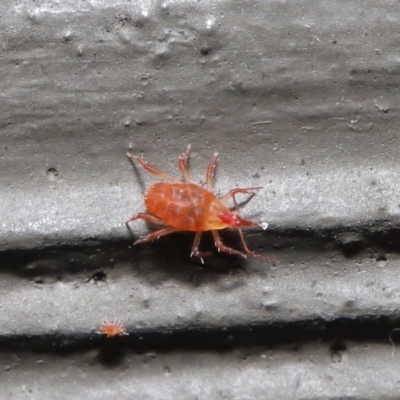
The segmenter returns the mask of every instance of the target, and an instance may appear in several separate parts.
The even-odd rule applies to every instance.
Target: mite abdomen
[[[208,217],[210,205],[214,200],[218,201],[214,195],[201,187],[194,184],[180,183],[173,184],[161,183],[156,183],[150,187],[145,196],[145,203],[147,208],[150,213],[161,219],[168,225],[170,225],[180,230],[191,231],[203,231],[205,223]]]

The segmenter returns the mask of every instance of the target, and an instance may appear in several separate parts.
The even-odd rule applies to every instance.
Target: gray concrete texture
[[[390,330],[400,325],[398,311],[400,300],[400,266],[399,95],[400,3],[393,1],[131,1],[5,1],[0,4],[0,105],[0,218],[0,356],[8,366],[0,375],[0,382],[11,398],[48,398],[56,390],[58,398],[77,398],[79,388],[86,398],[108,398],[117,392],[119,398],[229,399],[280,398],[398,398],[397,366],[389,339]],[[137,154],[172,175],[180,177],[177,160],[189,143],[192,147],[190,166],[192,179],[202,185],[213,151],[220,152],[214,191],[220,196],[235,187],[264,186],[242,209],[242,217],[269,224],[269,230],[249,229],[244,233],[250,248],[281,261],[275,266],[258,258],[220,255],[206,234],[201,248],[215,253],[204,262],[190,256],[193,233],[177,233],[146,245],[132,246],[133,241],[150,230],[143,222],[132,223],[130,232],[123,222],[144,208],[143,193],[157,178],[129,163],[125,153]],[[103,345],[96,332],[104,320],[121,319],[131,336],[115,342],[116,364],[111,367],[94,355]],[[222,351],[212,337],[241,328],[247,331],[244,341],[236,344],[234,332],[228,353]],[[252,327],[268,329],[275,326],[281,327],[255,347]],[[145,363],[146,356],[134,350],[138,336],[158,361]],[[199,332],[195,343],[212,343],[207,350],[191,349],[189,330]],[[240,249],[238,234],[226,231],[222,235],[228,245]],[[309,323],[321,324],[321,337],[307,334]],[[179,340],[171,339],[167,352],[162,344],[170,332],[182,332]],[[329,342],[339,338],[343,346],[332,352]],[[376,331],[362,328],[365,321],[377,322]],[[330,326],[344,320],[345,332]],[[161,343],[148,337],[164,331]],[[75,346],[58,355],[65,343]],[[76,388],[67,387],[68,382],[80,382]],[[76,374],[92,377],[85,383]],[[295,350],[287,342],[300,342]],[[60,373],[67,383],[60,386]],[[173,373],[163,367],[173,364]]]

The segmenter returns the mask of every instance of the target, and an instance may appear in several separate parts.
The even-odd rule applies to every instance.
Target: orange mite
[[[166,183],[154,183],[146,192],[144,198],[148,213],[139,213],[128,220],[126,224],[141,218],[150,223],[164,226],[164,227],[144,237],[139,238],[134,244],[144,243],[176,231],[194,231],[195,235],[191,256],[196,256],[202,258],[208,254],[199,251],[201,234],[206,231],[211,231],[215,244],[219,251],[242,256],[246,258],[246,253],[258,257],[263,258],[275,264],[277,260],[259,255],[250,250],[245,242],[241,228],[259,226],[258,224],[241,218],[238,214],[239,207],[235,197],[237,193],[248,194],[254,197],[255,191],[263,187],[243,188],[234,188],[218,199],[212,191],[214,171],[217,164],[218,153],[214,153],[213,157],[207,169],[205,188],[195,184],[190,179],[187,166],[190,153],[190,144],[187,149],[179,159],[178,166],[184,178],[184,183],[151,165],[141,157],[127,153],[128,158],[139,163],[144,169],[166,181]],[[245,253],[231,248],[223,244],[218,231],[227,228],[237,228],[244,248]],[[236,213],[232,213],[227,204],[232,198]]]
[[[125,328],[120,321],[116,320],[112,322],[105,321],[101,326],[100,329],[97,333],[110,337],[125,335],[128,335]]]

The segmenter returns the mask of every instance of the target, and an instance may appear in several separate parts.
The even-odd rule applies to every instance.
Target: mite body
[[[212,230],[217,230],[229,227],[218,215],[231,215],[230,210],[211,192],[199,186],[192,183],[157,183],[149,188],[145,195],[145,204],[149,213],[158,217],[166,224],[177,229],[175,230],[200,232]]]
[[[191,254],[201,258],[208,254],[198,251],[202,232],[211,231],[216,247],[221,251],[246,257],[246,253],[266,259],[277,264],[276,260],[256,254],[248,248],[241,231],[242,227],[258,226],[258,224],[241,218],[238,214],[238,205],[235,195],[241,193],[253,196],[260,187],[246,188],[236,188],[231,190],[223,197],[217,198],[212,191],[212,182],[218,154],[214,153],[213,157],[207,169],[206,178],[206,187],[204,188],[193,183],[189,176],[187,164],[190,153],[190,145],[179,159],[179,167],[184,178],[185,182],[183,183],[146,162],[143,158],[127,153],[128,158],[139,163],[144,169],[166,181],[154,184],[146,192],[144,198],[148,213],[139,213],[128,220],[126,224],[138,219],[143,219],[151,223],[164,226],[163,228],[137,240],[134,244],[147,242],[173,232],[180,231],[191,231],[196,232]],[[237,228],[244,247],[245,252],[238,251],[223,244],[218,231],[227,228]],[[227,203],[233,199],[235,213],[230,210]]]

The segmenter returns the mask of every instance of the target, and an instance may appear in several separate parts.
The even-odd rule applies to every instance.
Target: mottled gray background
[[[4,0],[0,6],[0,107],[0,219],[0,323],[1,391],[10,398],[233,399],[339,399],[397,399],[400,387],[398,355],[389,341],[389,332],[400,325],[398,314],[400,299],[399,160],[400,4],[396,1],[216,1]],[[244,233],[251,249],[279,259],[277,267],[253,257],[245,260],[216,253],[203,264],[189,256],[193,234],[175,234],[148,245],[132,247],[133,240],[149,231],[143,222],[134,223],[130,233],[123,224],[131,215],[144,210],[143,190],[156,179],[127,161],[126,151],[141,155],[170,174],[178,175],[177,159],[188,144],[192,144],[191,173],[195,181],[204,183],[206,167],[214,151],[219,151],[215,193],[222,194],[234,187],[264,186],[242,210],[243,217],[270,224],[267,231],[252,229]],[[131,335],[106,341],[96,333],[104,319],[120,319]],[[236,233],[225,232],[224,239],[232,247],[241,248]],[[202,249],[213,249],[212,240],[205,238]]]

